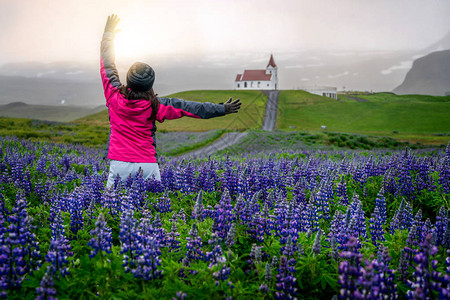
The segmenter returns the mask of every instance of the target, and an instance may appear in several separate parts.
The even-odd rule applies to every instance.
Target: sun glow
[[[143,37],[142,33],[136,30],[134,30],[130,29],[123,29],[116,35],[115,42],[116,55],[118,59],[122,58],[127,59],[134,59],[150,54],[151,50],[148,44],[150,44]]]

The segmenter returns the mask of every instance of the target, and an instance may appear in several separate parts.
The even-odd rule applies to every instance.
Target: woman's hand
[[[240,108],[241,104],[240,99],[237,99],[233,101],[230,97],[228,101],[224,103],[225,109],[225,113],[228,114],[233,113],[237,113]]]
[[[114,35],[118,33],[121,30],[116,28],[120,20],[118,16],[114,14],[111,14],[113,15],[108,16],[104,31],[105,32],[110,32],[114,34]]]

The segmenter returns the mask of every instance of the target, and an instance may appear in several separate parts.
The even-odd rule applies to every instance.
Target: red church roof
[[[272,53],[268,64],[267,67],[271,66],[275,68],[277,67],[274,61]]]
[[[270,81],[272,75],[270,74],[266,74],[266,70],[245,70],[243,74],[244,75],[239,74],[237,75],[236,80],[237,81]]]

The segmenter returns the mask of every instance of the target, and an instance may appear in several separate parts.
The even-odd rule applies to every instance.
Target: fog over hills
[[[357,52],[327,51],[272,52],[279,70],[279,89],[299,89],[303,87],[318,85],[334,86],[341,90],[386,91],[391,91],[402,83],[414,60],[435,51],[450,49],[450,32],[439,41],[420,51],[361,51]],[[82,65],[75,62],[42,63],[34,62],[7,64],[0,67],[0,105],[12,102],[22,102],[30,104],[85,106],[95,107],[104,103],[97,61],[87,65]],[[235,76],[245,69],[264,69],[268,62],[271,53],[221,53],[205,56],[199,54],[188,57],[174,55],[166,57],[150,57],[144,60],[155,68],[156,73],[155,90],[161,96],[180,91],[200,89],[233,89]],[[117,65],[123,82],[128,68],[131,63],[118,61]]]

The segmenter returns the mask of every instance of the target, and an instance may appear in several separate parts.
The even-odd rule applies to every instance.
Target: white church
[[[278,69],[271,54],[269,62],[265,70],[244,70],[243,74],[237,74],[235,81],[235,89],[254,90],[276,90],[278,87],[278,80],[277,73]]]

